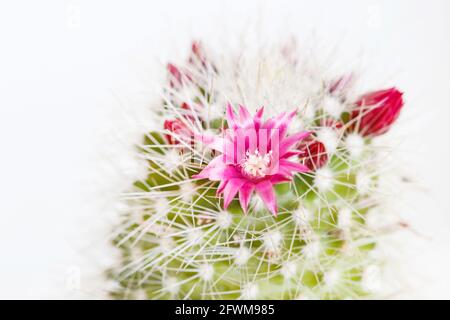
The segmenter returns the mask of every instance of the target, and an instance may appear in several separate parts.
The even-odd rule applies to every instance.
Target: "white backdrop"
[[[399,127],[403,138],[401,148],[406,173],[413,177],[415,186],[406,191],[400,206],[416,233],[406,232],[398,240],[408,249],[398,253],[399,265],[413,281],[396,296],[403,298],[450,298],[450,197],[449,106],[450,78],[450,2],[444,0],[418,1],[197,1],[101,1],[97,0],[35,1],[5,1],[0,6],[0,227],[0,298],[38,298],[99,297],[100,271],[114,259],[114,252],[103,242],[114,218],[114,208],[105,194],[112,199],[124,186],[121,178],[129,173],[126,142],[104,146],[120,130],[133,136],[133,125],[146,123],[137,110],[149,102],[149,87],[157,78],[156,65],[161,73],[165,59],[179,57],[192,37],[204,39],[231,38],[255,28],[263,39],[273,39],[291,33],[301,38],[315,39],[323,44],[337,44],[342,56],[358,56],[381,83],[396,85],[406,92],[406,104]],[[108,154],[118,158],[108,160]]]

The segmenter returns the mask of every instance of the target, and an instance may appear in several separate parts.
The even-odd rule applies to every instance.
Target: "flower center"
[[[256,178],[261,178],[265,176],[271,160],[272,151],[264,155],[259,154],[258,148],[252,154],[248,151],[246,152],[246,156],[244,160],[241,165],[243,172],[251,177]]]

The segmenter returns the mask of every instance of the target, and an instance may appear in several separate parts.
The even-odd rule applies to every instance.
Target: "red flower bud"
[[[181,105],[181,109],[185,110],[184,114],[183,112],[183,117],[190,121],[192,123],[195,121],[194,114],[198,114],[195,110],[195,109],[185,102],[184,101]]]
[[[338,95],[347,90],[351,85],[355,77],[351,74],[349,74],[332,81],[329,85],[328,89],[330,94],[338,94]]]
[[[182,138],[183,142],[184,141],[188,142],[190,138],[191,138],[193,134],[191,129],[182,121],[179,119],[175,119],[171,120],[166,120],[164,123],[164,128],[174,134],[174,135],[170,134],[166,134],[166,139],[168,140],[169,144],[178,144]]]
[[[316,170],[321,168],[328,162],[328,157],[325,146],[322,142],[313,139],[309,139],[309,141],[305,141],[299,147],[302,152],[299,156],[303,163],[305,165],[312,170]]]
[[[350,120],[355,123],[349,128],[352,131],[357,131],[364,136],[376,136],[385,133],[399,116],[403,104],[402,93],[395,88],[387,89],[369,93],[362,96],[356,103],[356,108],[352,111]]]
[[[181,71],[178,67],[171,63],[167,63],[167,69],[169,73],[169,82],[171,87],[174,88],[178,88],[183,85],[183,81],[190,80],[191,80],[191,77],[187,74]]]
[[[201,42],[197,41],[193,41],[191,45],[191,50],[190,54],[188,58],[188,61],[191,66],[195,68],[201,73],[205,72],[206,71],[212,71],[216,73],[217,73],[217,69],[213,63],[208,58],[205,51],[203,46],[202,46]],[[195,75],[192,76],[195,77]]]
[[[191,47],[191,55],[188,60],[191,64],[196,64],[194,63],[198,62],[204,67],[206,67],[206,60],[204,52],[200,42],[198,41],[193,41]]]
[[[339,120],[337,120],[330,118],[320,119],[320,125],[323,127],[329,127],[337,130],[342,128],[343,127],[343,123]]]
[[[170,74],[170,86],[173,87],[177,86],[182,84],[182,74],[178,68],[174,65],[170,63],[167,65],[167,69]]]

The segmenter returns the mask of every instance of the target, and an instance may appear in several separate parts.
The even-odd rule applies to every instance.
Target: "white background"
[[[0,298],[45,298],[102,297],[97,290],[101,282],[100,272],[115,256],[105,243],[107,230],[111,227],[114,209],[108,203],[123,186],[120,176],[108,162],[106,144],[117,136],[132,136],[133,112],[149,101],[149,88],[157,78],[153,66],[163,70],[164,59],[178,57],[193,36],[203,39],[232,38],[249,29],[258,29],[261,37],[273,38],[288,33],[304,38],[311,35],[322,43],[339,44],[339,51],[361,56],[366,65],[376,70],[386,84],[399,86],[405,93],[406,105],[401,120],[403,160],[406,172],[416,181],[403,198],[408,221],[420,235],[406,235],[400,240],[410,251],[398,254],[401,264],[412,284],[397,294],[402,298],[450,298],[450,185],[449,121],[450,117],[450,2],[443,0],[418,1],[100,1],[67,0],[63,1],[7,1],[0,6]],[[127,153],[126,143],[111,143],[112,154]],[[141,125],[146,123],[146,118],[138,118]]]

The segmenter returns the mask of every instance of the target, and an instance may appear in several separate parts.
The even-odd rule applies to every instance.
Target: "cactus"
[[[135,183],[124,195],[128,210],[123,216],[114,243],[121,251],[121,264],[108,272],[108,276],[118,282],[117,286],[109,292],[114,299],[343,299],[370,298],[375,294],[370,284],[370,272],[381,263],[372,253],[377,244],[378,230],[369,223],[376,207],[383,201],[377,189],[383,163],[378,148],[372,145],[377,136],[385,133],[400,112],[394,110],[388,121],[376,116],[377,109],[391,107],[391,100],[382,98],[373,103],[365,94],[358,99],[352,98],[355,78],[348,75],[331,80],[322,72],[313,69],[308,61],[300,61],[292,47],[278,47],[262,50],[255,54],[215,55],[194,41],[187,63],[177,66],[168,64],[168,80],[163,91],[163,100],[153,113],[161,125],[146,133],[137,150],[147,166],[147,175]],[[217,192],[220,182],[198,177],[200,173],[216,155],[199,136],[199,132],[219,136],[230,124],[225,115],[227,105],[234,106],[245,104],[253,113],[263,105],[268,118],[297,109],[290,124],[289,134],[304,130],[312,134],[294,146],[297,151],[292,160],[309,168],[307,172],[294,172],[289,180],[274,186],[277,209],[276,216],[257,194],[252,194],[246,211],[236,195],[225,207],[223,195]],[[369,130],[374,121],[378,124],[377,131]],[[362,121],[369,113],[372,121]],[[396,99],[396,107],[404,103]]]

